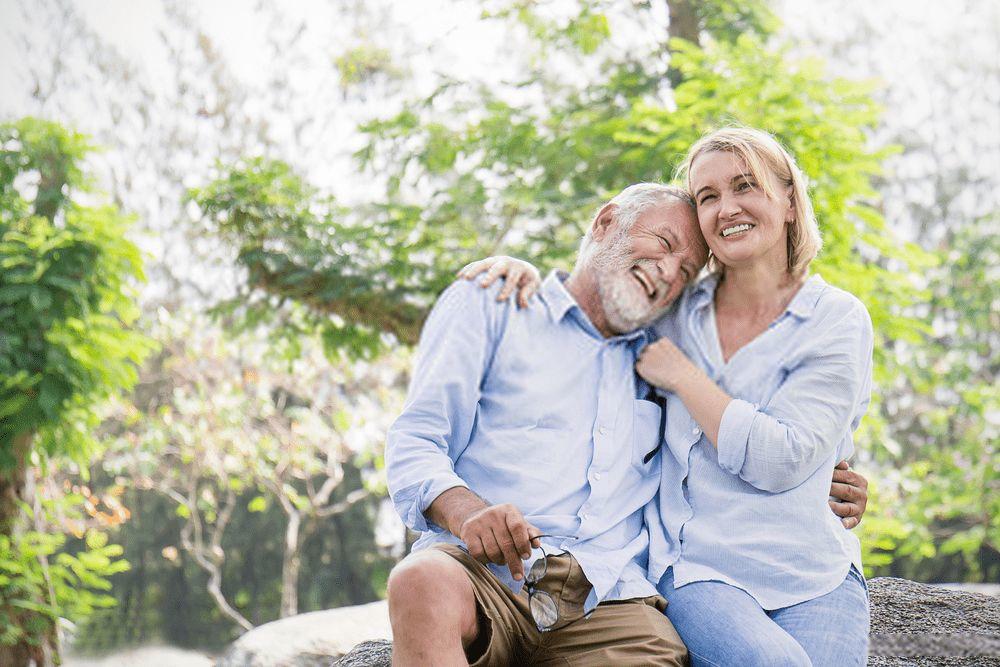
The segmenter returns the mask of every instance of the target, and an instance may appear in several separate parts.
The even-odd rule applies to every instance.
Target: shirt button
[[[601,478],[602,477],[600,472],[594,472],[593,474],[593,478],[595,481],[599,481]]]
[[[584,513],[582,517],[585,520],[589,520],[590,516],[590,514],[588,513]]]
[[[695,435],[700,435],[701,431],[700,428],[696,427],[692,429],[692,434]]]
[[[603,435],[607,435],[609,431],[608,430],[606,427],[600,427],[599,432],[599,433]]]

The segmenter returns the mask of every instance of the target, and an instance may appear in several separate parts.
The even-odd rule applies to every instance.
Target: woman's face
[[[776,198],[769,197],[759,183],[755,182],[753,176],[742,159],[729,151],[711,151],[698,156],[691,165],[690,174],[691,187],[697,206],[699,225],[709,247],[717,260],[727,268],[744,267],[764,261],[787,268],[787,223],[794,219],[794,209],[790,199],[791,187],[783,184],[769,171],[770,187],[776,194]]]

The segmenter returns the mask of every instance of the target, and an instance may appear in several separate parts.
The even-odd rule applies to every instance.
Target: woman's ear
[[[618,205],[613,203],[607,203],[598,212],[593,221],[591,227],[591,236],[595,241],[600,242],[606,237],[608,232],[615,226],[618,209]]]

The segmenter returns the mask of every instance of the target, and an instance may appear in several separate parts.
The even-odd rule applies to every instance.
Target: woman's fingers
[[[501,302],[507,300],[514,292],[518,287],[521,277],[520,271],[512,268],[506,272],[504,283],[500,291],[497,295],[496,300]]]
[[[509,276],[510,270],[506,261],[498,260],[487,270],[486,275],[480,283],[482,287],[487,288],[491,286],[498,278]]]
[[[480,285],[484,288],[488,288],[500,278],[504,278],[504,282],[495,299],[500,302],[506,301],[516,293],[516,302],[519,307],[527,307],[531,298],[536,294],[541,284],[541,278],[536,268],[527,262],[506,256],[494,256],[469,263],[457,272],[456,276],[461,279],[472,280],[481,275]]]
[[[531,298],[537,291],[533,283],[525,285],[522,285],[519,291],[518,298],[519,307],[525,308],[528,306]]]
[[[480,274],[489,270],[498,259],[492,257],[471,262],[458,271],[456,275],[458,278],[470,280],[474,278]]]
[[[456,275],[457,277],[471,280],[480,274],[488,271],[498,264],[503,264],[508,259],[503,255],[487,257],[469,263],[462,267]]]

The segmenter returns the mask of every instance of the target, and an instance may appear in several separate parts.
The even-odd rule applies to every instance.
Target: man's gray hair
[[[641,215],[650,208],[661,204],[673,198],[683,201],[694,211],[696,206],[693,197],[683,188],[664,184],[643,182],[631,185],[626,188],[608,202],[617,206],[615,217],[617,225],[614,237],[607,242],[611,243],[618,240],[627,233]],[[588,259],[594,248],[594,244],[590,227],[589,227],[580,244],[577,261],[577,267]]]
[[[616,217],[620,229],[628,231],[641,214],[647,209],[673,198],[679,199],[687,203],[694,211],[696,203],[686,189],[674,186],[655,183],[638,183],[629,186],[608,202],[617,205],[618,209]]]

